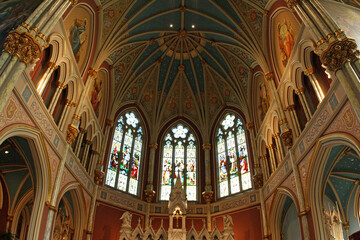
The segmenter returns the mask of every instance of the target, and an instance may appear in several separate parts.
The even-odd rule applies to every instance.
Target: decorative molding
[[[204,199],[207,204],[211,203],[213,201],[213,197],[214,193],[213,191],[205,191],[201,193],[203,194],[202,195]]]
[[[102,185],[104,180],[104,172],[98,169],[95,169],[94,172],[94,180],[95,184],[100,185]]]
[[[283,141],[285,146],[290,147],[291,147],[293,143],[293,139],[292,130],[290,129],[286,129],[282,132],[281,137]]]
[[[72,144],[70,143],[74,142],[79,132],[78,128],[75,126],[71,124],[69,124],[67,130],[67,134],[66,139],[67,143]]]
[[[148,203],[152,202],[155,197],[156,192],[154,190],[150,189],[147,189],[143,192],[145,192],[145,198]]]
[[[155,149],[155,151],[158,147],[158,145],[155,141],[155,143],[150,143],[149,146],[150,149]]]
[[[202,146],[204,151],[209,150],[211,150],[211,144],[203,144]]]

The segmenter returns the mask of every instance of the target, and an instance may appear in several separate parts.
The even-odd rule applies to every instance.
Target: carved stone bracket
[[[14,30],[9,33],[4,44],[4,52],[7,52],[8,54],[17,56],[21,62],[25,63],[26,65],[35,63],[36,60],[41,57],[42,49],[40,44],[34,37],[34,36],[27,32],[21,32],[17,30]]]
[[[146,189],[145,192],[145,198],[148,203],[152,202],[155,196],[156,192],[154,190],[150,189]]]
[[[212,191],[206,191],[202,193],[202,195],[206,203],[211,203],[213,199],[214,192]]]
[[[104,180],[104,172],[98,169],[95,169],[94,172],[94,180],[95,184],[100,185],[102,185]]]
[[[281,136],[285,146],[290,147],[292,146],[293,142],[292,130],[291,129],[288,129],[284,130],[281,134]]]
[[[75,141],[76,138],[79,132],[78,128],[75,126],[71,124],[69,124],[67,130],[67,132],[66,141],[70,144]]]
[[[357,45],[354,39],[349,38],[345,38],[341,40],[337,40],[329,44],[326,49],[322,51],[321,57],[321,61],[323,64],[328,70],[336,72],[338,70],[348,61],[353,61],[357,59],[360,54],[360,53],[357,49]]]

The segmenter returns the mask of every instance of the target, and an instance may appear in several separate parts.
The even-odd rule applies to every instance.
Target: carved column
[[[284,155],[284,151],[283,146],[280,139],[280,135],[279,133],[275,133],[273,136],[275,140],[277,148],[278,158],[281,163],[282,160]]]
[[[86,166],[86,163],[88,155],[90,151],[90,147],[92,143],[91,141],[86,139],[85,142],[85,146],[83,154],[82,159],[80,159],[81,162],[84,167]]]
[[[40,96],[43,94],[44,90],[48,83],[50,78],[53,73],[58,67],[59,66],[54,63],[49,61],[46,66],[47,66],[47,68],[44,73],[37,85],[36,88]]]
[[[300,135],[301,131],[300,125],[297,117],[295,111],[295,106],[293,105],[289,105],[287,108],[287,109],[289,112],[290,117],[293,125],[293,127],[295,131],[295,135],[298,136]]]
[[[49,106],[49,113],[52,114],[53,114],[54,111],[59,99],[60,95],[63,90],[64,89],[68,86],[67,85],[61,82],[57,82],[57,87],[53,97],[52,98],[51,102]]]
[[[298,88],[300,89],[296,89],[295,92],[298,95],[302,106],[307,120],[308,121],[310,120],[312,115],[306,99],[305,96],[304,91],[306,90],[303,88]]]
[[[278,94],[274,81],[274,74],[273,72],[269,72],[265,74],[265,79],[269,82],[270,88],[275,100],[278,109],[280,120],[280,124],[281,136],[284,142],[285,146],[292,145],[292,132],[288,125],[279,95]]]
[[[78,156],[80,152],[81,146],[85,132],[86,132],[86,130],[82,128],[80,128],[79,134],[76,141],[75,146],[74,153],[77,157]]]
[[[101,147],[101,151],[97,161],[96,162],[96,168],[94,172],[95,176],[101,177],[101,183],[98,184],[101,185],[102,185],[104,180],[104,159],[108,159],[107,157],[105,158],[105,155],[107,147],[106,148],[108,141],[107,143],[107,138],[108,140],[110,130],[113,126],[113,121],[108,119],[106,121],[105,132],[104,136],[103,147]]]
[[[268,225],[266,215],[267,217],[266,211],[266,207],[264,198],[263,193],[263,188],[259,189],[260,200],[261,206],[261,211],[263,226],[263,230],[264,234],[263,239],[265,240],[269,240],[268,229]]]
[[[148,181],[145,192],[145,197],[148,203],[152,202],[155,196],[154,185],[153,187],[154,170],[155,154],[158,147],[158,144],[154,142],[154,143],[149,144],[150,151],[149,162]]]
[[[62,155],[63,157],[60,162],[58,167],[58,171],[56,176],[52,193],[51,199],[49,203],[49,209],[48,216],[46,222],[46,227],[47,231],[45,233],[44,239],[48,240],[49,239],[50,239],[53,222],[56,211],[57,210],[56,203],[58,196],[60,190],[61,182],[66,161],[69,148],[70,145],[67,144],[65,148],[64,152]]]
[[[65,126],[66,120],[69,114],[69,112],[71,108],[72,107],[76,107],[76,103],[75,103],[72,101],[68,99],[66,101],[65,107],[59,122],[59,127],[60,131],[63,131]]]
[[[298,198],[300,211],[299,216],[301,218],[302,224],[303,236],[305,240],[309,240],[310,239],[309,230],[307,219],[307,211],[305,207],[305,201],[303,193],[299,171],[294,154],[293,149],[289,149],[290,156],[290,160],[292,165],[295,182],[296,189]]]
[[[268,165],[266,154],[263,155],[259,157],[259,158],[263,167],[264,179],[265,180],[267,180],[270,176],[270,169]]]
[[[305,74],[309,77],[311,83],[316,93],[317,97],[320,103],[325,97],[323,91],[320,86],[319,83],[314,74],[314,68],[312,68],[312,67],[305,70]]]
[[[271,166],[272,172],[274,172],[276,170],[277,166],[275,155],[274,150],[274,145],[272,144],[268,145],[267,147],[269,151]]]
[[[203,199],[204,199],[207,205],[206,211],[207,215],[207,227],[208,231],[211,231],[211,208],[210,203],[213,201],[213,197],[214,193],[212,189],[211,180],[211,171],[210,157],[211,145],[212,144],[208,143],[207,144],[203,144],[203,148],[205,157],[205,188],[204,192],[202,192]]]

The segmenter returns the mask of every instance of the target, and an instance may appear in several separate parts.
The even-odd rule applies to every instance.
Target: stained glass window
[[[114,134],[109,162],[105,184],[111,187],[113,187],[122,191],[129,192],[130,194],[137,195],[138,193],[139,173],[141,165],[141,161],[143,142],[143,130],[139,120],[134,112],[127,112],[118,119]]]
[[[219,129],[217,130],[216,141],[217,162],[218,170],[217,169],[218,177],[219,197],[223,197],[243,191],[252,188],[251,181],[245,133],[241,120],[235,114],[227,114],[220,123]]]
[[[197,146],[195,136],[191,133],[189,129],[181,124],[179,124],[174,127],[165,135],[162,151],[162,165],[161,188],[160,200],[169,200],[171,188],[175,183],[177,174],[181,174],[181,180],[189,201],[197,201]]]

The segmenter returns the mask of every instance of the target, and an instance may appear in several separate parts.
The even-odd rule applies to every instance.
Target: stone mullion
[[[60,95],[64,88],[65,90],[66,86],[64,83],[58,82],[57,83],[57,87],[54,95],[49,106],[49,113],[52,115],[55,109],[59,99]]]
[[[307,101],[304,94],[304,89],[302,88],[298,89],[296,89],[295,93],[298,95],[302,106],[307,120],[308,122],[311,118],[311,112],[308,105]]]
[[[51,199],[49,203],[49,209],[48,216],[46,222],[46,229],[51,229],[47,231],[45,231],[44,240],[46,240],[50,239],[51,231],[54,220],[55,213],[57,208],[56,207],[56,202],[58,198],[59,190],[60,192],[61,181],[63,174],[64,169],[70,145],[68,144],[67,144],[64,151],[64,154],[62,154],[63,158],[61,160],[59,164],[57,173],[53,187],[53,189]]]
[[[287,108],[287,109],[289,112],[290,117],[292,121],[296,136],[299,136],[301,132],[300,125],[297,117],[295,113],[295,106],[293,105],[289,105]]]
[[[290,159],[293,171],[296,189],[299,203],[299,207],[300,211],[299,214],[298,214],[301,220],[302,224],[303,239],[305,240],[309,240],[310,239],[309,228],[307,218],[307,210],[305,206],[305,201],[303,192],[302,187],[301,180],[298,167],[296,163],[295,155],[293,151],[293,149],[289,149],[290,157]]]
[[[339,27],[329,15],[323,7],[318,1],[319,0],[309,0],[309,1],[323,18],[324,18],[324,20],[330,29],[330,32],[334,32],[340,29],[339,28]]]
[[[276,143],[279,160],[281,162],[283,159],[284,154],[283,147],[280,141],[280,135],[281,134],[277,133],[273,135],[274,138]]]
[[[42,96],[43,93],[45,88],[49,81],[51,76],[53,73],[58,67],[55,63],[49,61],[47,64],[47,68],[45,72],[42,76],[41,79],[37,85],[36,88],[40,96]]]
[[[272,171],[273,173],[276,169],[276,161],[274,156],[274,152],[273,145],[271,144],[267,146],[267,147],[269,151],[270,162]]]

